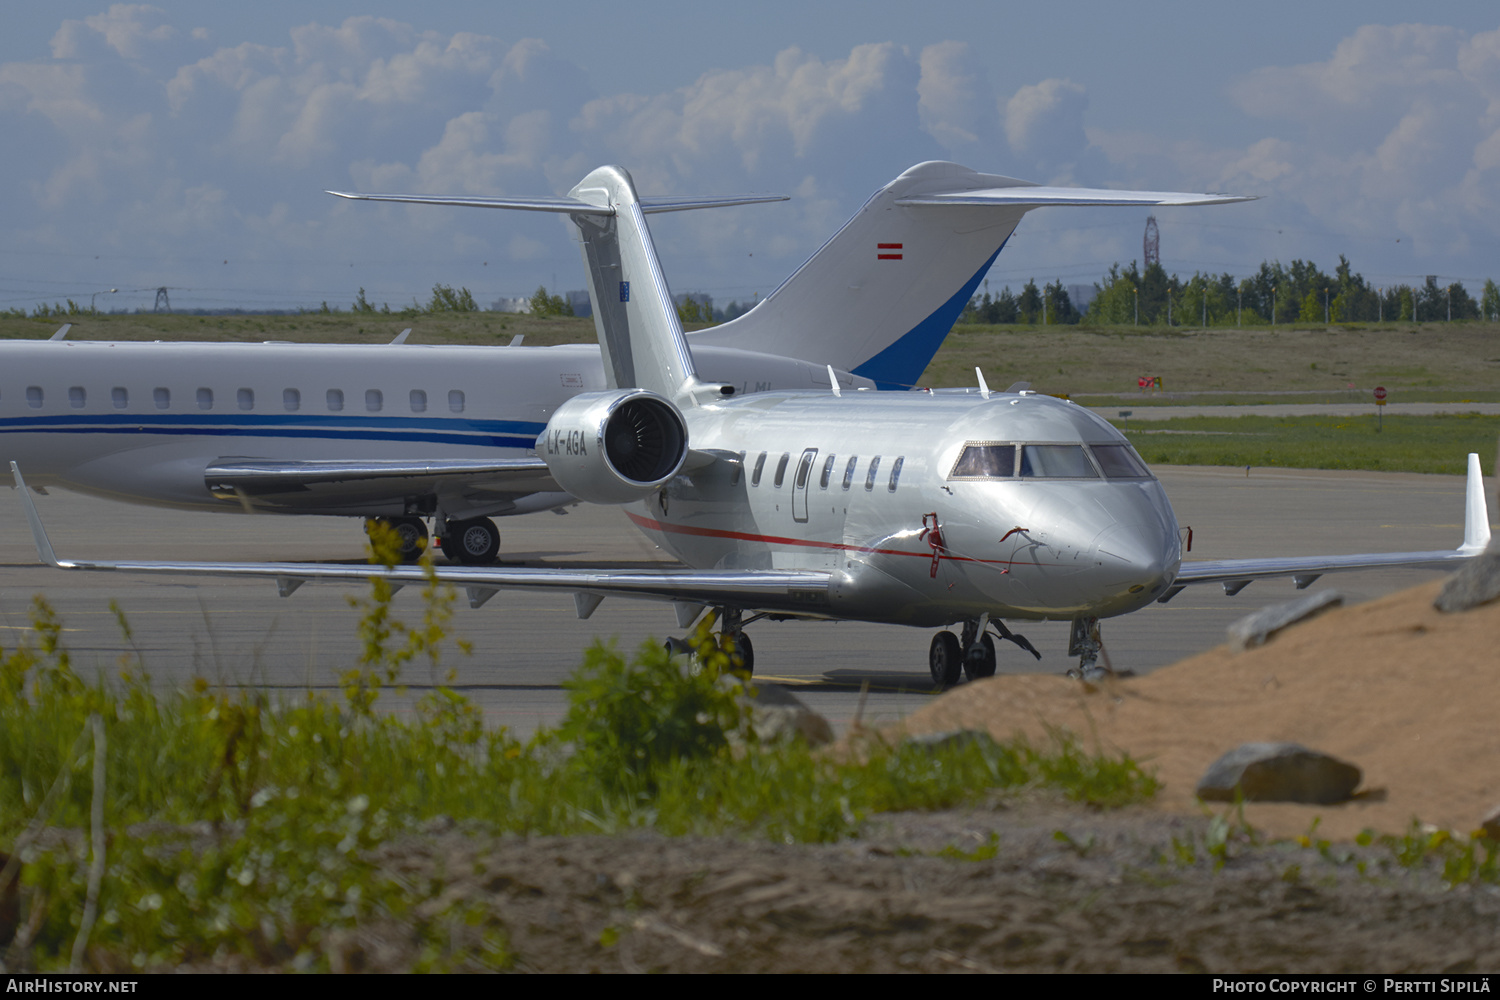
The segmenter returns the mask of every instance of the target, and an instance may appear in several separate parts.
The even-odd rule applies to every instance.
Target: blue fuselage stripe
[[[56,415],[0,419],[0,434],[133,435],[239,437],[387,441],[415,444],[437,444],[531,450],[545,425],[523,421],[357,417],[319,417],[174,414],[170,415],[122,414],[82,415]]]

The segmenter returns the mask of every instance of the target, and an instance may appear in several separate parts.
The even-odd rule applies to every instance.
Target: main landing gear
[[[961,672],[972,681],[994,676],[997,664],[995,640],[987,629],[993,628],[1001,639],[1013,642],[1040,660],[1040,654],[1025,637],[1011,632],[1002,622],[990,620],[987,614],[978,619],[963,622],[961,638],[946,630],[934,635],[929,652],[929,669],[934,684],[941,688],[951,687],[958,682]]]
[[[500,543],[500,533],[493,521],[486,517],[464,521],[442,521],[438,540],[440,549],[449,560],[467,565],[489,565],[495,561]],[[395,532],[398,544],[397,555],[400,561],[407,563],[416,562],[429,547],[429,533],[423,518],[415,516],[367,519],[366,532],[373,523],[383,523]]]
[[[421,518],[420,517],[375,518],[367,519],[365,523],[366,534],[370,532],[372,525],[382,524],[394,532],[397,545],[396,556],[402,562],[408,563],[417,561],[428,547],[429,537],[427,527]]]
[[[715,612],[720,628],[717,638],[720,647],[729,654],[731,671],[749,676],[753,674],[755,657],[753,645],[749,637],[743,631],[743,627],[762,617],[758,615],[743,620],[741,609],[721,608]],[[669,655],[690,654],[695,652],[691,643],[684,639],[672,637],[666,641],[665,646]]]
[[[500,544],[500,533],[493,521],[486,517],[463,521],[445,521],[441,530],[440,547],[447,559],[467,565],[489,565],[495,561]]]

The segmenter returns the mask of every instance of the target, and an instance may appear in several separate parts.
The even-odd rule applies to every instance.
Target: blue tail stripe
[[[906,389],[912,387],[929,364],[986,273],[1005,246],[1003,241],[995,252],[956,293],[929,316],[874,357],[852,370],[853,374],[872,379],[880,389]]]

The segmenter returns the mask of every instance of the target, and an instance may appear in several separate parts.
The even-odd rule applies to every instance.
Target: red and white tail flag
[[[877,243],[877,259],[882,260],[902,260],[903,256],[902,252],[903,248],[903,243]]]

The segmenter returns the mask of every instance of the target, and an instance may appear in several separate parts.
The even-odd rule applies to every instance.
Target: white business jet
[[[688,568],[658,571],[442,568],[438,577],[464,587],[475,608],[504,587],[570,591],[584,619],[609,595],[671,601],[683,629],[712,607],[725,638],[749,669],[754,653],[744,629],[757,619],[843,619],[941,628],[932,641],[928,669],[941,686],[994,673],[996,636],[1036,652],[1005,620],[1071,620],[1071,648],[1087,677],[1100,652],[1098,619],[1138,610],[1193,583],[1220,582],[1231,593],[1252,578],[1292,575],[1302,587],[1322,573],[1359,568],[1451,566],[1484,549],[1490,532],[1473,457],[1465,539],[1458,551],[1182,563],[1177,521],[1160,484],[1116,428],[1079,406],[1020,388],[951,392],[847,391],[834,380],[828,389],[737,394],[734,386],[702,378],[676,315],[631,178],[617,166],[589,173],[553,210],[567,213],[580,235],[602,348],[606,387],[571,397],[551,415],[535,446],[556,487],[585,502],[626,505],[634,523]],[[57,558],[15,469],[42,560],[62,569],[269,577],[288,595],[307,580],[422,582],[420,569],[290,563],[104,562]],[[895,206],[909,212],[959,213],[980,202],[1019,211],[1069,198],[1054,189],[1011,185],[969,190],[955,206],[946,196],[907,195]]]
[[[0,341],[0,460],[18,462],[36,488],[55,486],[120,500],[184,508],[385,518],[402,534],[408,558],[425,546],[429,519],[446,555],[467,565],[492,563],[501,541],[493,517],[554,509],[573,502],[534,451],[536,439],[561,404],[576,393],[600,391],[607,384],[599,350],[593,345],[503,348],[413,345],[403,335],[390,345],[111,343],[67,341],[66,328],[50,341]],[[875,193],[851,220],[775,291],[742,318],[687,337],[702,378],[747,393],[774,390],[907,388],[918,379],[1026,209],[1049,204],[1169,205],[1214,202],[1214,197],[1042,188],[945,162],[917,164]],[[577,204],[569,198],[499,199],[339,194],[343,197],[571,213]],[[781,200],[753,197],[639,199],[642,214]],[[985,194],[1024,188],[1029,202]]]

